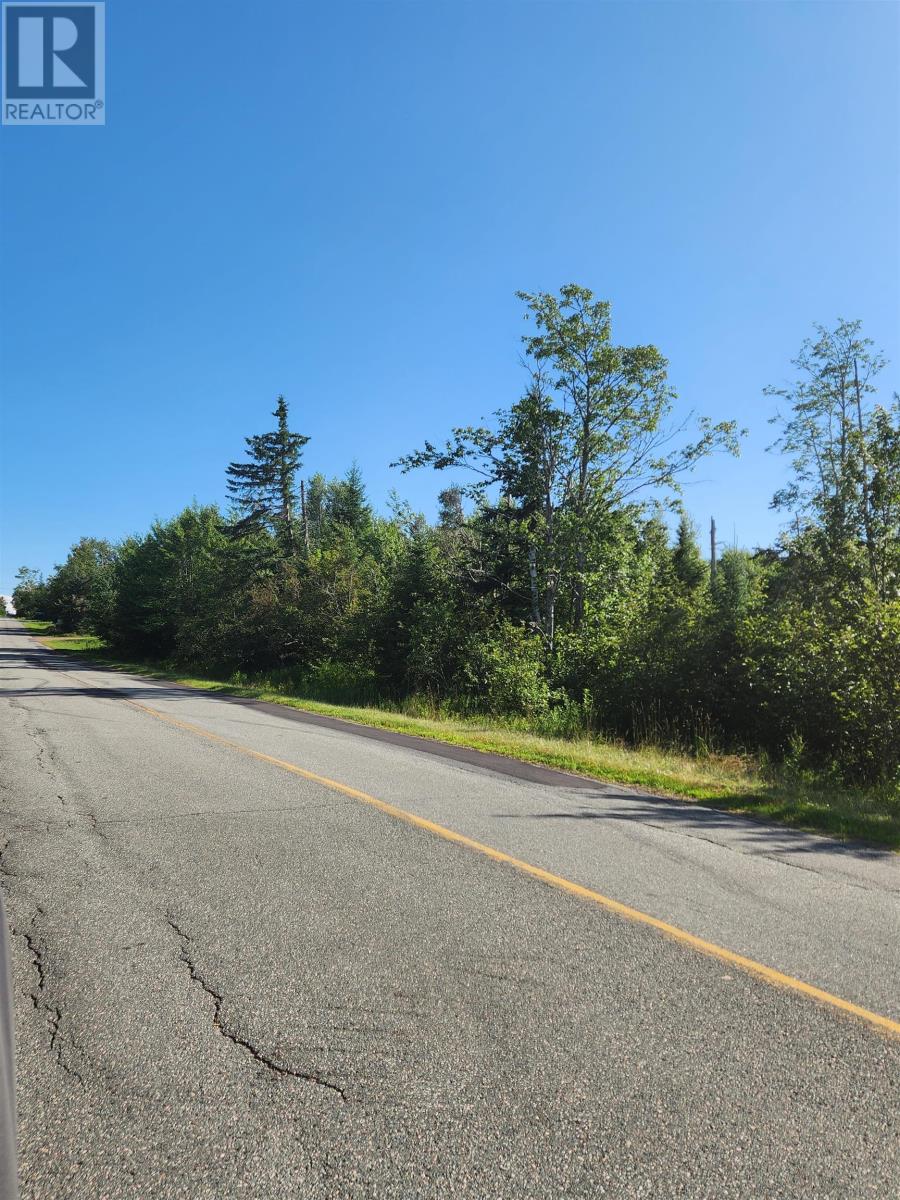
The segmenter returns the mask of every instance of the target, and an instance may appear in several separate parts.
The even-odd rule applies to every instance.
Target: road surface
[[[502,760],[370,732],[261,704],[233,701],[70,662],[43,649],[10,620],[0,623],[0,869],[12,935],[17,1030],[21,1187],[25,1198],[422,1197],[760,1198],[893,1197],[900,1187],[900,859]],[[647,923],[649,917],[722,949],[717,957]],[[798,981],[782,986],[729,958],[738,954]],[[843,1011],[841,1001],[869,1011],[871,1019]]]

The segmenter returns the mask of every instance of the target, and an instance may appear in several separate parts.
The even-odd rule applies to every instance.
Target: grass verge
[[[295,694],[262,678],[242,683],[212,675],[191,675],[174,663],[117,660],[100,639],[84,634],[50,634],[50,622],[22,621],[23,626],[50,649],[71,653],[108,668],[163,679],[202,690],[269,701],[358,723],[477,749],[570,771],[603,781],[621,783],[652,793],[699,801],[712,807],[846,840],[861,840],[896,850],[900,849],[900,793],[895,789],[850,788],[807,771],[765,768],[750,755],[711,755],[701,758],[654,746],[631,747],[598,737],[549,737],[515,728],[486,717],[426,717],[394,708],[335,704]]]

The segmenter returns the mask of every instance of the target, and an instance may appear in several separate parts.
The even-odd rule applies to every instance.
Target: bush
[[[870,593],[857,593],[804,609],[792,604],[756,623],[748,650],[748,685],[757,698],[760,742],[779,759],[798,758],[797,747],[802,745],[804,761],[819,768],[835,764],[846,782],[877,784],[895,781],[900,770],[900,600],[881,600]]]
[[[472,640],[469,645],[464,670],[468,692],[482,710],[493,715],[516,715],[534,717],[545,713],[550,705],[551,693],[544,667],[545,652],[542,640],[518,625],[506,620],[487,635]]]
[[[825,649],[836,744],[832,750],[848,778],[875,783],[897,779],[900,774],[900,600],[881,602],[871,599],[853,621],[837,631]]]

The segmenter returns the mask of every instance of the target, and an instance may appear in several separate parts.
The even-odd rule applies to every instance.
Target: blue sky
[[[786,466],[764,450],[772,439],[763,385],[781,381],[813,322],[856,316],[894,364],[885,375],[886,392],[900,386],[900,252],[898,248],[898,14],[894,3],[431,3],[340,3],[110,0],[107,6],[107,127],[2,129],[2,324],[2,592],[23,562],[47,572],[81,534],[119,538],[192,501],[221,500],[226,462],[241,455],[244,435],[268,429],[277,392],[288,395],[297,429],[309,435],[307,470],[339,474],[356,458],[379,508],[392,486],[430,514],[442,477],[389,471],[390,460],[454,425],[477,422],[520,394],[522,314],[514,292],[581,282],[612,302],[617,340],[656,343],[669,358],[681,413],[737,418],[752,430],[740,462],[719,458],[702,466],[685,499],[700,524],[715,513],[721,536],[750,546],[771,541],[781,520],[767,508]]]

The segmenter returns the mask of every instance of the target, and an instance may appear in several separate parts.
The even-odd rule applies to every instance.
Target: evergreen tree
[[[299,503],[297,478],[302,459],[302,447],[309,441],[309,437],[290,431],[288,424],[288,405],[281,394],[273,414],[277,420],[277,430],[246,438],[250,462],[232,462],[227,469],[227,489],[243,519],[235,527],[238,533],[264,524],[273,530],[290,554],[296,554],[299,545],[298,526]]]
[[[676,577],[687,591],[692,592],[698,588],[705,578],[706,570],[697,542],[697,527],[682,507],[676,535],[676,542],[673,552],[673,565]]]
[[[370,529],[372,521],[372,512],[367,499],[361,471],[358,464],[354,461],[343,480],[335,480],[328,487],[328,511],[330,519],[333,523],[346,529],[356,536],[361,537]]]

